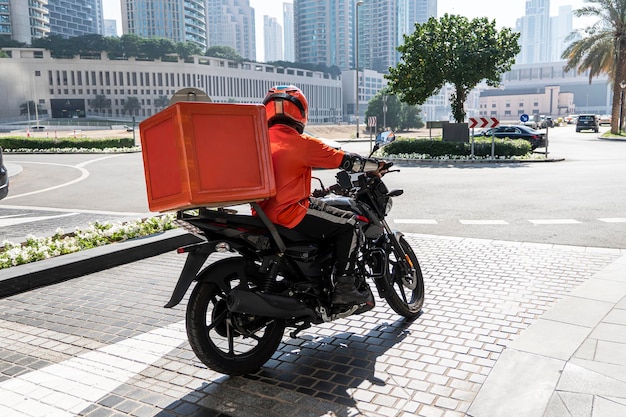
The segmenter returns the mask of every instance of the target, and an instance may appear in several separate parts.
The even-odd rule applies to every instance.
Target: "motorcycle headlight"
[[[393,204],[392,200],[393,199],[389,198],[386,204],[385,209],[385,213],[386,215],[391,211]]]

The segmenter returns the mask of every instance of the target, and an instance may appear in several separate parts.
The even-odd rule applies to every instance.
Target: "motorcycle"
[[[271,223],[257,203],[250,203],[258,216],[237,214],[232,209],[200,209],[177,212],[177,222],[189,232],[203,238],[203,242],[179,248],[178,253],[188,253],[184,267],[166,308],[172,308],[181,302],[193,281],[197,282],[189,298],[186,310],[186,329],[189,342],[196,356],[211,370],[230,375],[243,375],[257,371],[276,351],[287,328],[292,328],[290,335],[294,339],[299,332],[310,327],[364,312],[372,308],[366,305],[340,306],[331,304],[334,257],[333,242],[312,240],[290,229]],[[355,273],[358,289],[370,292],[367,280],[373,281],[380,297],[398,314],[412,321],[420,315],[424,301],[424,282],[418,259],[401,232],[391,230],[385,219],[392,206],[392,199],[402,194],[403,190],[388,190],[381,177],[400,170],[390,170],[394,163],[388,161],[377,176],[371,173],[352,174],[341,170],[336,175],[337,183],[327,189],[319,179],[320,187],[312,194],[333,206],[354,212],[360,224],[363,240],[360,245]],[[230,254],[203,268],[204,264],[212,253]]]

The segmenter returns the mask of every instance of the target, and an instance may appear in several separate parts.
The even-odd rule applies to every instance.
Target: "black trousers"
[[[336,248],[336,272],[337,276],[344,275],[354,275],[354,270],[359,240],[360,229],[357,223],[354,213],[336,208],[325,203],[319,199],[310,196],[310,205],[306,215],[300,223],[292,229],[313,238],[320,239],[335,238]]]

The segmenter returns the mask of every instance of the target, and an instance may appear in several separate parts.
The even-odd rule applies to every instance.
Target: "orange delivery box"
[[[149,210],[162,212],[198,207],[220,207],[262,200],[276,194],[265,109],[262,104],[245,104],[190,102],[181,101],[170,106],[140,123],[139,127]]]

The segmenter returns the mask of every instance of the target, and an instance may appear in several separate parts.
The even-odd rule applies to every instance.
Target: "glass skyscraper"
[[[124,0],[122,6],[122,26],[124,34],[134,34],[138,36],[147,38],[160,37],[168,39],[174,42],[183,42],[190,41],[196,43],[203,49],[207,48],[206,13],[206,2],[202,0]]]
[[[60,35],[67,38],[89,34],[104,34],[104,23],[102,5],[102,0],[48,0],[47,8],[49,12],[50,30],[50,34]]]
[[[32,43],[32,39],[44,37],[50,33],[50,21],[47,0],[32,0],[28,1],[22,0],[0,0],[0,36],[6,36],[16,41],[28,44]]]

